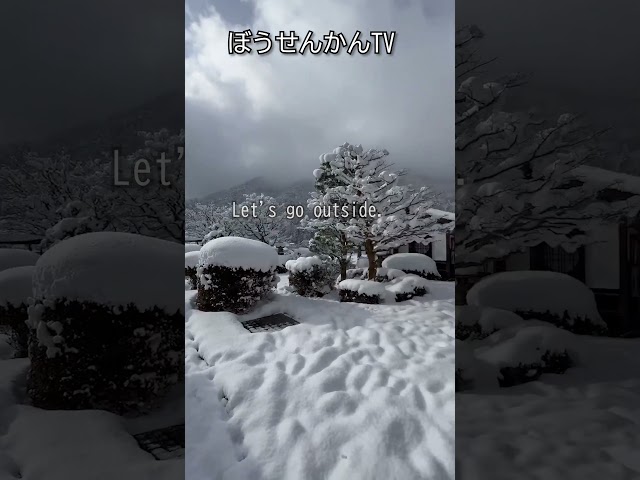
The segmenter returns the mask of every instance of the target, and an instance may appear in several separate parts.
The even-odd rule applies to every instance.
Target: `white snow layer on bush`
[[[182,276],[176,276],[176,261],[183,253],[181,244],[133,234],[110,232],[100,232],[80,235],[62,241],[46,252],[37,262],[34,272],[34,297],[53,300],[65,299],[111,306],[125,306],[132,303],[141,311],[157,307],[173,313],[184,308],[184,303],[175,303],[180,299]]]
[[[523,324],[525,321],[518,315],[510,311],[498,308],[470,305],[456,307],[456,324],[467,326],[479,325],[483,332],[489,333],[506,328],[512,327]]]
[[[348,290],[363,295],[385,297],[385,288],[382,283],[373,281],[365,280],[350,279],[341,281],[338,285],[339,290]]]
[[[299,273],[304,271],[308,271],[312,270],[314,266],[322,267],[323,263],[322,260],[316,256],[311,257],[300,257],[294,260],[288,260],[284,266],[292,273]]]
[[[185,254],[191,252],[199,252],[201,248],[201,246],[197,244],[193,244],[187,243],[189,244],[185,244]]]
[[[193,268],[197,267],[199,260],[200,256],[200,252],[198,251],[193,251],[185,253],[185,268]]]
[[[499,368],[508,367],[516,367],[521,364],[526,365],[542,363],[542,357],[547,351],[551,353],[560,354],[566,351],[575,362],[576,358],[574,345],[575,341],[575,335],[567,331],[551,325],[536,325],[518,329],[511,338],[501,342],[496,345],[486,349],[480,349],[477,353],[478,358]]]
[[[428,292],[429,281],[419,276],[413,274],[409,274],[396,278],[386,285],[386,290],[395,294],[404,293],[412,293],[418,288],[423,288]]]
[[[593,292],[583,283],[565,274],[543,271],[515,271],[497,273],[484,278],[470,289],[467,295],[467,304],[472,305],[492,307],[512,311],[529,311],[542,313],[549,311],[553,314],[562,316],[566,309],[572,317],[587,317],[595,324],[606,325],[598,312]]]
[[[439,277],[440,276],[435,261],[427,255],[416,253],[398,253],[390,256],[383,260],[382,265],[383,267],[396,269],[404,271],[415,271],[427,274],[432,274]]]
[[[234,268],[251,269],[265,272],[276,269],[280,264],[280,260],[276,249],[260,241],[245,238],[229,236],[230,237],[221,237],[210,241],[201,248],[200,253],[200,264],[207,266],[216,266]]]
[[[33,294],[33,285],[32,278],[34,270],[34,266],[24,266],[20,267],[16,267],[0,271],[0,307],[12,306],[17,307],[23,304],[27,305],[29,299]]]
[[[23,266],[34,266],[38,260],[39,255],[31,251],[14,248],[0,248],[0,271],[2,271],[11,268]]]

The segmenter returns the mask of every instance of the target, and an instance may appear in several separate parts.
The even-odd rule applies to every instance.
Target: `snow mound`
[[[542,357],[547,351],[553,354],[569,353],[572,360],[576,360],[576,337],[571,333],[551,325],[545,326],[537,325],[518,329],[514,336],[490,348],[478,352],[476,357],[500,368],[524,365],[539,364],[543,362]]]
[[[27,305],[29,299],[33,294],[33,285],[32,278],[35,266],[23,266],[21,267],[16,267],[0,271],[0,307]]]
[[[185,253],[185,268],[196,268],[198,264],[200,256],[200,252],[198,251],[193,251]]]
[[[466,329],[465,327],[478,329],[477,336],[484,337],[503,329],[522,325],[525,321],[518,315],[510,311],[497,308],[472,305],[456,306],[456,327],[457,331]]]
[[[12,268],[24,266],[31,266],[35,265],[39,258],[39,255],[31,251],[22,249],[12,248],[0,248],[0,271]]]
[[[281,263],[276,249],[260,241],[245,238],[229,236],[230,237],[223,237],[212,240],[205,244],[200,251],[200,264],[207,266],[215,266],[246,269],[247,270],[251,269],[265,272],[276,269]]]
[[[383,267],[396,269],[404,271],[413,271],[425,274],[432,274],[438,277],[440,277],[435,261],[431,258],[429,256],[417,253],[398,253],[390,256],[383,260],[382,265]]]
[[[385,297],[385,287],[382,283],[373,281],[365,280],[349,279],[341,281],[338,285],[339,290],[346,290],[354,292],[362,295]]]
[[[193,252],[197,252],[200,251],[201,247],[200,245],[196,244],[191,244],[187,243],[189,244],[185,244],[185,253]]]
[[[429,281],[417,275],[409,274],[394,279],[390,284],[386,285],[386,290],[395,294],[401,293],[399,294],[413,293],[417,289],[421,288],[427,291],[428,293],[429,289],[428,287],[430,283]]]
[[[321,267],[323,264],[322,260],[316,256],[311,257],[300,257],[296,259],[286,261],[285,267],[292,273],[298,273],[306,271],[312,270],[314,266]]]
[[[37,262],[34,272],[34,298],[65,299],[111,306],[126,306],[132,303],[141,311],[158,307],[172,314],[185,308],[180,295],[182,276],[176,276],[176,262],[182,254],[181,244],[133,234],[110,232],[100,232],[80,235],[62,241],[46,252]]]
[[[470,289],[466,296],[468,305],[491,307],[516,312],[534,312],[543,313],[548,311],[561,317],[567,311],[572,322],[575,317],[588,318],[591,323],[606,326],[597,309],[595,298],[593,293],[586,285],[574,278],[561,273],[542,271],[516,271],[497,273],[484,278]]]

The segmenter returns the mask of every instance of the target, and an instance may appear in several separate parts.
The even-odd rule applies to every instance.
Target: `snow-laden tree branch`
[[[593,131],[576,115],[564,114],[554,119],[541,117],[529,112],[509,112],[505,106],[505,100],[510,91],[525,84],[526,79],[518,74],[495,80],[487,79],[483,69],[487,62],[478,58],[475,48],[483,34],[475,27],[465,27],[457,30],[456,53],[456,167],[459,184],[456,194],[456,263],[459,268],[481,264],[488,259],[503,257],[511,252],[543,242],[553,245],[561,244],[569,250],[583,243],[593,215],[594,194],[599,187],[584,181],[576,181],[576,174],[583,165],[591,163],[599,156],[598,139],[602,132]]]

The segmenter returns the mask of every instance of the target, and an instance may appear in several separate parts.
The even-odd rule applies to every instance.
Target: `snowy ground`
[[[76,479],[97,480],[138,480],[142,479],[177,480],[184,477],[184,459],[158,461],[150,454],[140,448],[132,435],[182,422],[183,402],[183,388],[177,388],[163,409],[150,416],[133,419],[126,419],[104,411],[93,410],[75,411],[47,411],[26,405],[24,390],[29,359],[11,359],[12,353],[4,335],[0,335],[0,480],[18,479],[31,480],[72,480]]]
[[[249,316],[239,317],[226,313],[206,313],[193,310],[194,292],[186,292],[187,314],[187,335],[186,344],[187,478],[195,480],[216,479],[304,479],[397,480],[454,478],[454,283],[431,282],[432,293],[423,299],[388,305],[341,304],[335,298],[309,299],[286,293],[287,276],[282,274],[278,291],[271,300]],[[238,322],[278,312],[287,313],[302,323],[277,332],[249,334]]]
[[[577,345],[581,366],[569,370],[563,375],[544,374],[539,381],[515,387],[482,393],[463,393],[456,396],[456,433],[457,475],[464,480],[481,479],[578,479],[582,480],[615,479],[640,479],[640,340],[587,337],[579,337]]]

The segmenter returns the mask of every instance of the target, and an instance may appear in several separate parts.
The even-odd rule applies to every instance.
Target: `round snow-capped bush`
[[[79,235],[62,241],[51,248],[40,258],[34,269],[34,300],[28,311],[30,369],[27,389],[34,406],[47,409],[103,409],[118,413],[146,410],[184,376],[184,299],[180,292],[181,279],[174,274],[183,250],[180,244],[133,234],[104,232]]]
[[[566,274],[544,271],[515,271],[492,274],[482,279],[468,291],[466,301],[470,305],[499,308],[513,312],[526,320],[535,319],[551,323],[559,327],[579,334],[598,335],[606,334],[607,326],[600,316],[592,290],[580,281]]]
[[[34,266],[38,260],[40,256],[34,252],[27,250],[15,248],[0,248],[0,271],[12,268],[24,266]]]
[[[350,302],[372,304],[378,304],[383,302],[386,295],[386,291],[384,285],[379,282],[364,280],[348,279],[342,281],[338,284],[339,294],[341,302]]]
[[[197,244],[190,243],[186,243],[188,244],[185,244],[185,254],[191,252],[199,252],[201,248],[201,246]]]
[[[441,276],[437,269],[435,261],[430,257],[426,255],[418,253],[400,253],[391,255],[383,260],[382,267],[401,270],[402,271],[409,274],[414,274],[430,280],[436,280],[441,278]]]
[[[0,272],[0,325],[9,329],[9,343],[14,352],[14,357],[19,358],[23,358],[27,356],[29,331],[26,323],[28,315],[27,310],[30,297],[32,297],[32,278],[34,266],[24,266],[6,269]]]
[[[280,262],[276,249],[264,243],[254,240],[238,237],[222,237],[211,241],[202,247],[197,268],[197,287],[198,291],[196,303],[198,308],[203,311],[226,311],[238,314],[246,313],[261,300],[266,297],[277,283],[276,270]]]
[[[396,302],[400,302],[412,299],[412,298],[426,295],[429,291],[428,286],[429,282],[425,278],[412,274],[403,274],[403,276],[395,277],[386,288],[387,292],[393,295]]]
[[[189,283],[190,289],[197,289],[197,268],[200,256],[199,250],[185,253],[185,276]]]
[[[339,266],[334,260],[327,256],[313,256],[311,257],[300,257],[294,260],[290,260],[286,262],[286,267],[289,272],[289,283],[299,295],[311,297],[320,297],[330,292],[336,275],[339,270]]]

